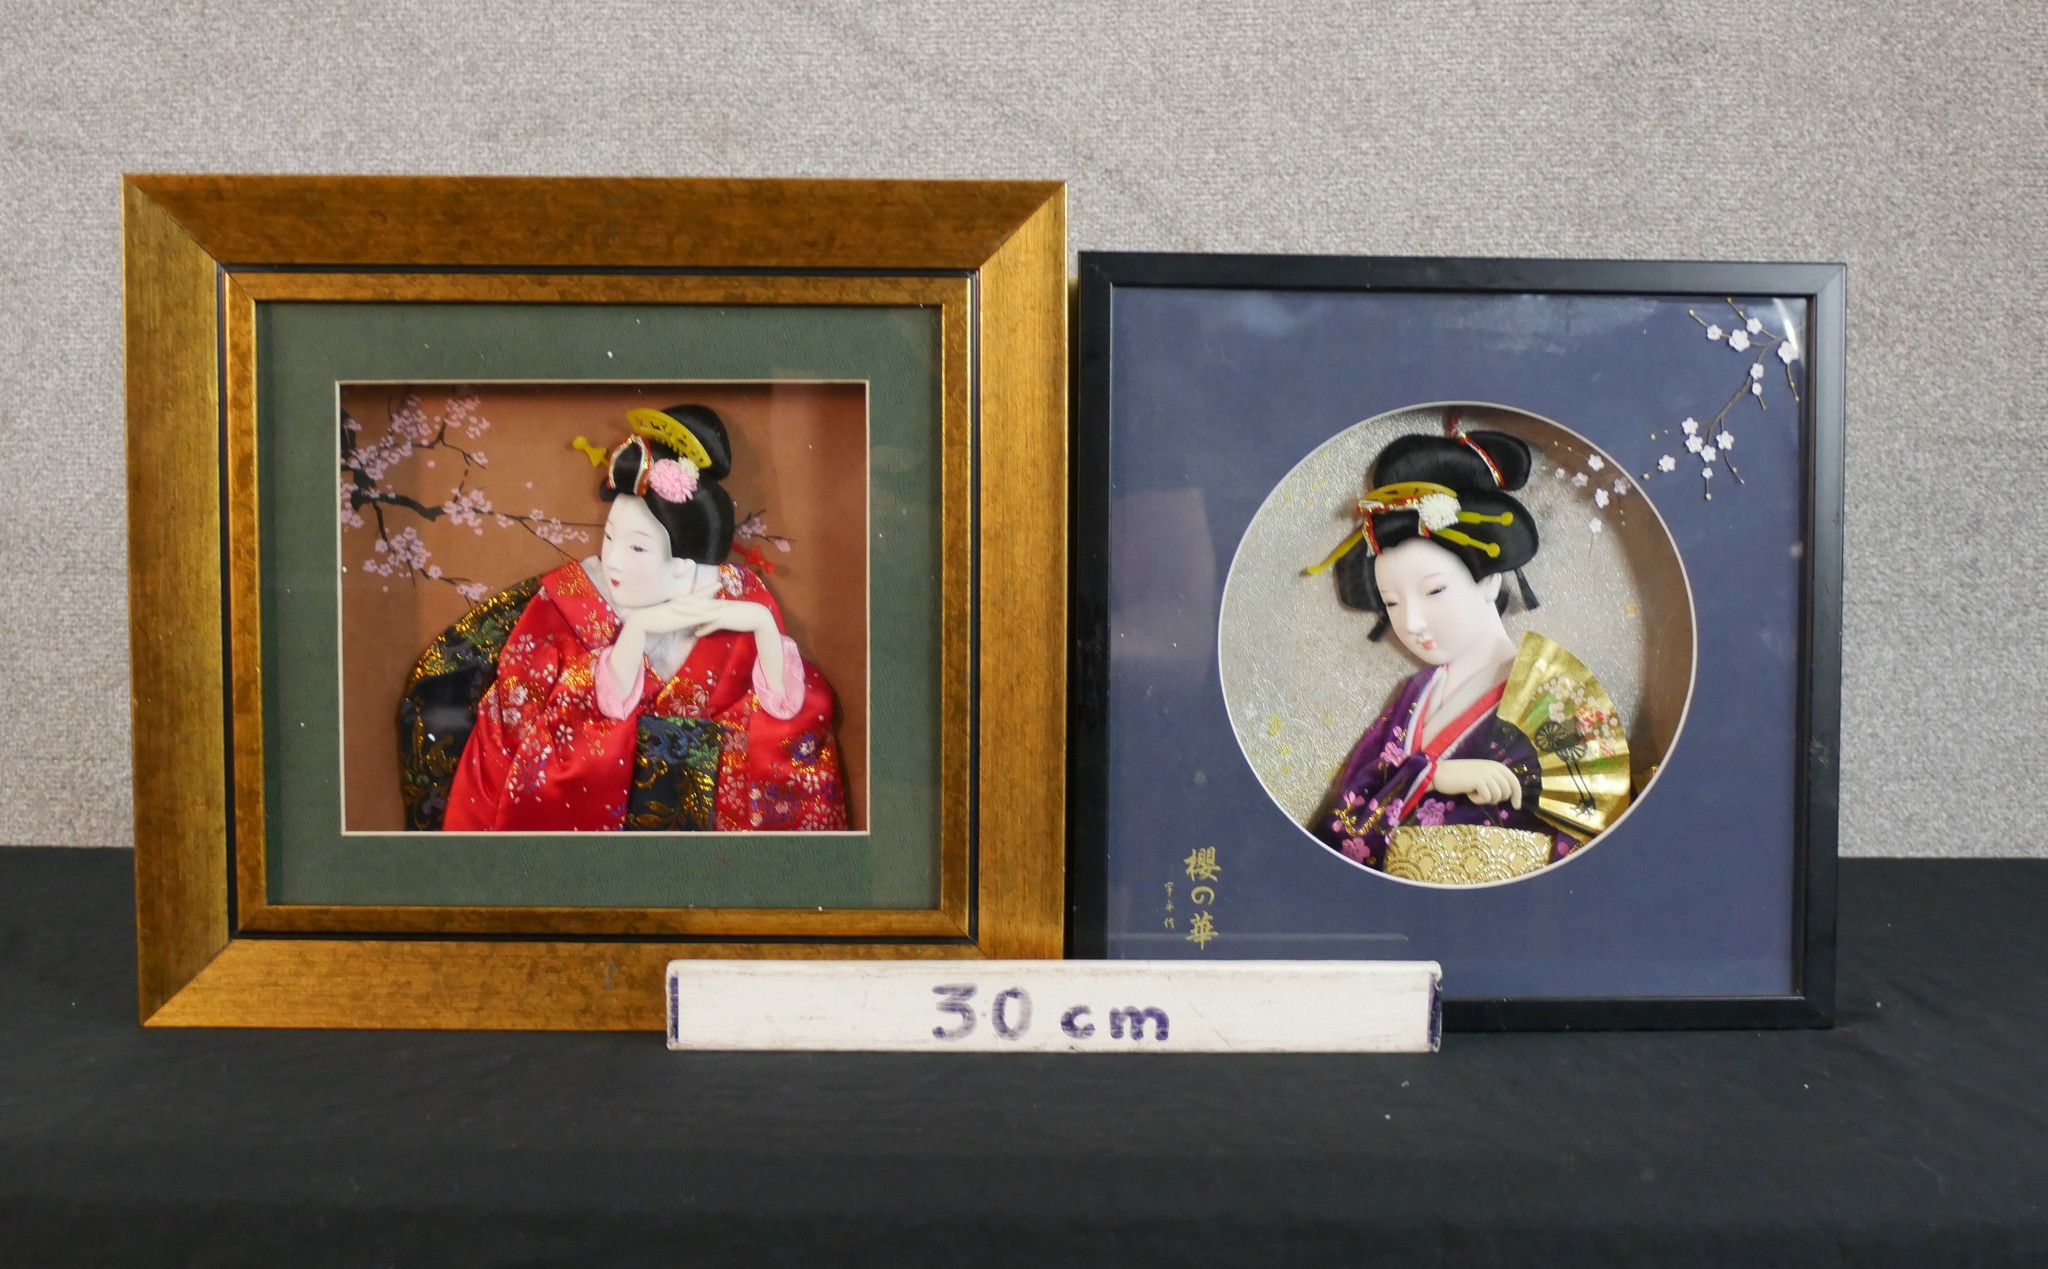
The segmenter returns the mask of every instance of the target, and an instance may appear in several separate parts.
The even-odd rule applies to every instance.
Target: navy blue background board
[[[1812,503],[1813,307],[1798,296],[1734,295],[1734,304],[1795,344],[1796,360],[1767,359],[1765,407],[1739,402],[1740,484],[1722,467],[1707,486],[1675,427],[1685,417],[1709,420],[1733,387],[1725,341],[1717,358],[1705,327],[1739,328],[1726,295],[1303,288],[1117,285],[1107,336],[1108,430],[1105,771],[1103,953],[1114,956],[1438,959],[1450,997],[1601,998],[1784,997],[1800,991],[1802,775],[1801,714],[1808,700],[1801,662],[1810,616],[1804,596]],[[1697,617],[1697,676],[1686,720],[1655,784],[1594,849],[1506,885],[1465,888],[1422,887],[1356,868],[1317,844],[1266,797],[1231,733],[1214,657],[1218,595],[1242,533],[1269,491],[1310,451],[1357,422],[1396,410],[1437,402],[1493,403],[1560,422],[1616,457],[1668,526],[1686,567]],[[1201,944],[1188,939],[1186,898],[1172,930],[1161,919],[1164,884],[1186,895],[1188,855],[1214,847],[1224,874],[1207,906],[1217,936]],[[1159,579],[1214,576],[1216,587],[1183,586],[1162,603]],[[1544,590],[1541,554],[1529,575]]]

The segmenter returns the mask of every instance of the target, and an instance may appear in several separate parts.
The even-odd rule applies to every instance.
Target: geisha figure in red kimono
[[[1513,640],[1504,627],[1506,575],[1515,573],[1525,609],[1538,606],[1522,569],[1538,551],[1537,525],[1512,491],[1524,486],[1533,460],[1528,444],[1503,432],[1463,432],[1452,413],[1445,434],[1396,437],[1374,458],[1355,533],[1310,573],[1334,571],[1341,603],[1378,617],[1368,638],[1378,641],[1389,629],[1425,667],[1407,679],[1357,742],[1310,829],[1324,844],[1358,865],[1413,880],[1457,885],[1506,880],[1563,859],[1617,815],[1628,796],[1627,750],[1610,699],[1570,653],[1534,632]]]
[[[436,641],[415,672],[400,713],[409,825],[458,831],[816,831],[847,827],[831,688],[785,633],[775,601],[755,572],[730,559],[735,529],[734,505],[718,482],[729,470],[730,450],[722,420],[706,406],[630,411],[633,434],[607,452],[587,447],[603,470],[600,496],[610,504],[600,555],[562,566],[487,599]],[[443,796],[432,756],[449,754],[465,710],[473,719]]]

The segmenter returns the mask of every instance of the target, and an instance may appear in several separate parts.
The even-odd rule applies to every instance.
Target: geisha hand
[[[636,630],[643,635],[665,634],[687,629],[697,634],[707,633],[709,629],[699,629],[720,618],[719,608],[745,607],[765,610],[762,605],[721,600],[708,593],[694,592],[677,596],[661,603],[629,612],[623,620],[624,630]],[[722,626],[708,628],[736,628]]]
[[[768,607],[753,601],[727,599],[700,592],[675,597],[663,603],[633,612],[625,620],[621,643],[636,626],[642,635],[690,629],[697,637],[722,630],[753,635],[763,674],[773,690],[780,693],[783,682],[783,652],[781,634]]]
[[[1499,762],[1488,759],[1449,759],[1438,763],[1432,783],[1435,791],[1449,795],[1465,795],[1474,804],[1491,805],[1506,801],[1519,810],[1522,804],[1522,786],[1509,767]]]

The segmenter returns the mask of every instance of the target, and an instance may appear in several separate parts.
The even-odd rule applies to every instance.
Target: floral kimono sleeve
[[[839,748],[834,731],[836,698],[822,671],[802,657],[797,643],[783,633],[783,689],[778,693],[765,681],[751,639],[734,641],[722,677],[725,688],[711,712],[732,727],[732,740],[724,754],[717,792],[720,828],[754,831],[809,831],[846,829],[847,817]],[[728,595],[766,605],[782,631],[780,607],[753,571],[727,565]]]
[[[564,662],[559,641],[542,628],[551,605],[531,605],[501,652],[497,678],[478,703],[476,725],[465,746],[452,783],[443,827],[449,831],[492,831],[499,828],[504,808],[500,805],[511,781],[513,764],[529,732],[541,721]]]
[[[847,824],[838,745],[833,730],[835,695],[814,666],[802,665],[802,695],[786,718],[777,715],[757,690],[749,702],[743,775],[744,803],[731,807],[736,825],[755,830],[815,831],[845,829]],[[785,643],[785,679],[796,667],[794,642]]]

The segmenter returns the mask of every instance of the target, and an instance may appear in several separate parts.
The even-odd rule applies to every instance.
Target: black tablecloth
[[[1831,1032],[1462,1035],[1431,1057],[1152,1057],[666,1054],[658,1036],[144,1031],[134,1017],[131,856],[125,851],[0,849],[0,1263],[797,1265],[1020,1264],[2047,1264],[2048,861],[1847,861],[1841,868],[1841,1023]]]

